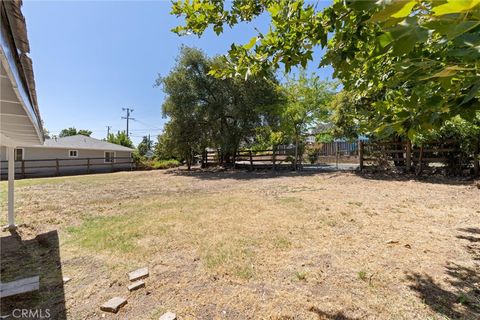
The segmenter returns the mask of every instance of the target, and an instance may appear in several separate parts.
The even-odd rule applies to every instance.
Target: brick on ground
[[[106,312],[117,313],[120,308],[127,304],[127,300],[125,298],[119,297],[115,297],[111,299],[103,304],[100,308],[101,310]]]
[[[129,285],[128,288],[129,291],[132,291],[145,287],[145,282],[141,280],[137,280],[139,281],[136,281]]]
[[[167,312],[160,317],[159,320],[176,320],[177,318],[175,313],[168,311],[170,312]]]
[[[128,273],[128,277],[130,281],[134,281],[142,279],[148,277],[149,275],[148,267],[144,267]]]

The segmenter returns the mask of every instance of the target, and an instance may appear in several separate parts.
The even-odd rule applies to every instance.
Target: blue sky
[[[179,47],[183,44],[200,48],[210,55],[224,54],[232,43],[245,43],[255,34],[254,27],[266,31],[269,17],[263,16],[252,23],[235,27],[218,37],[211,31],[199,38],[195,36],[180,37],[170,31],[174,26],[181,24],[181,20],[169,14],[170,1],[24,1],[23,11],[26,18],[33,62],[40,110],[47,129],[53,134],[58,134],[61,129],[74,126],[78,129],[88,129],[93,131],[93,137],[102,138],[106,137],[107,125],[111,126],[113,131],[125,130],[125,120],[121,119],[123,106],[135,109],[131,116],[137,119],[129,124],[133,142],[138,143],[143,135],[150,134],[153,138],[160,133],[166,119],[162,119],[161,110],[164,95],[160,88],[154,88],[153,84],[158,74],[166,75],[173,66]],[[331,78],[331,68],[317,70],[319,59],[308,66],[323,78]],[[325,7],[331,1],[322,1]],[[322,56],[319,50],[317,58]]]

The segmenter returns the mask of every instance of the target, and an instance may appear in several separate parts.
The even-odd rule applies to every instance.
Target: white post
[[[7,147],[8,161],[8,229],[13,230],[17,227],[15,225],[14,208],[14,190],[15,168],[15,156],[14,147]]]

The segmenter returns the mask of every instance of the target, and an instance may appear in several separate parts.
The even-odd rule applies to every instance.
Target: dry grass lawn
[[[60,246],[59,251],[38,239],[41,248],[34,253],[38,261],[52,261],[55,252],[61,257],[57,267],[48,266],[49,273],[56,270],[73,279],[64,285],[61,293],[48,279],[42,280],[40,293],[17,302],[60,310],[65,305],[68,319],[96,319],[104,316],[98,307],[113,296],[126,296],[129,302],[117,315],[105,314],[106,319],[156,319],[167,310],[175,311],[181,319],[480,319],[480,191],[475,184],[441,180],[430,181],[400,180],[361,176],[351,173],[309,173],[187,172],[173,171],[133,172],[17,181],[17,217],[22,226],[19,232],[24,242],[54,229],[58,232]],[[150,266],[147,288],[128,293],[126,272],[146,265]],[[18,267],[2,261],[2,277],[5,282],[18,276]],[[7,184],[1,182],[2,198]]]

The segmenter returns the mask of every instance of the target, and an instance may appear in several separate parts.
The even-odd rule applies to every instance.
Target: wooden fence
[[[286,165],[291,166],[294,158],[294,150],[290,149],[269,149],[265,150],[241,150],[237,152],[232,163],[233,167],[249,167],[251,170],[255,167],[264,167],[266,166],[275,168]],[[219,151],[206,150],[202,157],[202,166],[205,167],[222,164],[221,152]]]
[[[15,173],[18,178],[53,176],[57,176],[75,174],[84,174],[100,172],[110,172],[124,170],[131,170],[135,168],[135,163],[131,157],[115,157],[113,162],[105,162],[103,157],[99,158],[78,158],[56,159],[15,160]],[[0,161],[0,174],[2,179],[7,178],[7,171],[8,161]]]
[[[369,165],[373,165],[377,167],[385,167],[392,166],[400,168],[404,168],[408,173],[414,170],[418,174],[422,172],[424,168],[430,165],[437,167],[447,167],[455,171],[454,174],[461,175],[463,169],[473,169],[474,175],[478,177],[479,171],[479,164],[478,153],[472,155],[468,157],[462,156],[464,154],[460,151],[458,143],[453,140],[447,140],[443,141],[438,141],[428,142],[419,147],[412,146],[410,142],[405,141],[397,142],[368,142],[360,141],[359,148],[359,159],[360,171]]]
[[[275,169],[278,167],[293,167],[295,160],[295,150],[293,146],[288,146],[281,145],[272,149],[260,150],[242,150],[238,151],[234,158],[230,160],[230,164],[236,167],[247,167],[251,169],[262,167],[269,167]],[[330,162],[338,162],[341,157],[350,157],[358,155],[358,142],[340,142],[320,143],[315,146],[317,150],[316,155],[319,159],[326,156]],[[207,150],[202,156],[202,166],[205,167],[216,165],[224,164],[222,157],[221,150]],[[306,152],[298,155],[297,164],[301,167],[308,156]]]

